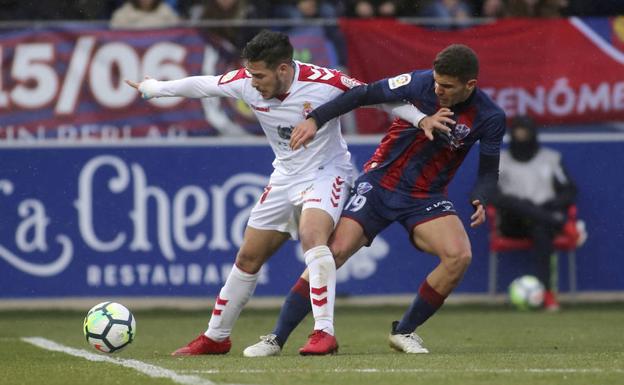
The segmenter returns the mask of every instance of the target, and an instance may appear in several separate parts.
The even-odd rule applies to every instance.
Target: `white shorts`
[[[337,165],[329,164],[313,172],[301,175],[284,175],[276,171],[271,176],[269,182],[259,200],[251,211],[248,226],[256,229],[267,230],[275,230],[281,232],[289,233],[294,240],[298,239],[298,225],[302,210],[309,208],[318,208],[328,213],[332,218],[335,226],[339,219],[345,202],[349,196],[349,191],[352,185],[354,177],[354,168],[350,165]]]

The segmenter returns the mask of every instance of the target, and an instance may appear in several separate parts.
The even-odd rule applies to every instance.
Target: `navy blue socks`
[[[309,282],[300,277],[299,279],[289,292],[281,309],[277,323],[273,332],[276,336],[277,341],[282,348],[292,332],[303,319],[312,311],[310,299],[310,295]]]
[[[437,311],[442,305],[446,297],[435,291],[425,280],[421,285],[419,289],[416,297],[393,332],[395,334],[408,334],[413,332],[417,327],[421,325]]]

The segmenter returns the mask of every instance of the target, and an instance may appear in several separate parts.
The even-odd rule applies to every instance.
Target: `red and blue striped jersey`
[[[467,100],[451,107],[456,124],[452,128],[452,134],[448,137],[442,134],[436,134],[435,139],[431,142],[421,129],[415,128],[411,123],[398,119],[394,121],[372,157],[365,165],[365,171],[386,189],[415,197],[425,197],[435,194],[446,193],[448,185],[473,145],[479,140],[481,154],[479,175],[492,174],[497,175],[501,141],[505,131],[505,113],[481,90],[476,88]],[[424,70],[400,75],[355,88],[317,110],[319,115],[312,115],[321,120],[338,112],[356,106],[403,101],[412,103],[425,114],[432,115],[440,108],[434,89],[433,70]],[[495,159],[494,170],[485,170],[484,158]]]

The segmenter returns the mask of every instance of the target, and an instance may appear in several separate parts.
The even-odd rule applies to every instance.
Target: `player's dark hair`
[[[290,63],[293,59],[293,47],[290,42],[288,36],[284,33],[266,30],[263,30],[250,41],[245,46],[242,53],[242,58],[253,62],[260,61],[264,61],[267,67],[273,69],[282,63]]]
[[[472,79],[476,79],[479,71],[479,64],[477,55],[472,49],[467,46],[459,44],[453,44],[438,53],[433,63],[433,67],[435,72],[440,75],[451,76],[457,78],[462,82],[466,82]]]

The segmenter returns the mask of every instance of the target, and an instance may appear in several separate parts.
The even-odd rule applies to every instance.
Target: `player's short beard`
[[[275,97],[283,94],[288,90],[283,89],[284,87],[284,83],[276,74],[276,79],[275,88],[272,97]]]

